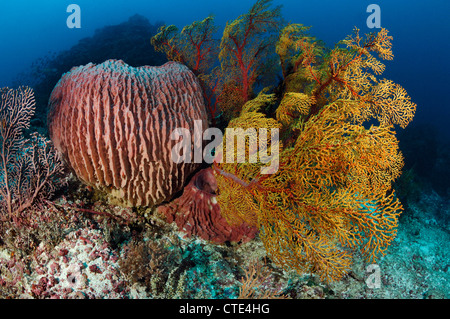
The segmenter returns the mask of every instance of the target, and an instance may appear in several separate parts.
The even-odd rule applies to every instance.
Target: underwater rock
[[[56,147],[64,156],[65,160],[79,178],[88,185],[107,193],[124,206],[154,206],[168,200],[183,188],[185,181],[198,167],[197,163],[175,163],[171,157],[172,148],[179,142],[170,138],[172,132],[177,128],[185,128],[194,133],[194,121],[201,120],[203,129],[208,128],[207,115],[200,85],[194,74],[186,66],[172,61],[158,67],[145,66],[134,68],[119,60],[109,60],[97,65],[91,63],[84,66],[76,67],[64,75],[55,87],[49,101],[48,123],[50,136]],[[201,138],[198,134],[192,134],[190,143],[191,151],[196,147],[201,147]]]

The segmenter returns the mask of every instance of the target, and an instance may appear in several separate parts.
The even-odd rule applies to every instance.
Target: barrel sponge
[[[238,225],[230,225],[221,214],[221,210],[216,198],[218,189],[217,182],[211,167],[201,170],[194,175],[184,189],[182,195],[169,203],[158,207],[156,211],[164,216],[169,223],[175,222],[181,232],[183,232],[187,237],[196,236],[208,241],[215,243],[236,242],[247,242],[254,238],[258,230],[255,226],[251,226],[244,222]]]
[[[109,60],[98,65],[90,64],[73,68],[61,78],[53,90],[49,102],[48,124],[50,137],[78,178],[90,186],[107,193],[117,202],[125,206],[155,206],[165,201],[169,201],[177,192],[181,191],[186,181],[201,164],[191,163],[175,163],[171,156],[172,148],[180,141],[171,139],[171,133],[177,128],[187,128],[191,133],[191,152],[196,147],[201,147],[203,131],[194,130],[194,121],[201,121],[203,130],[207,127],[207,116],[200,84],[195,76],[186,66],[172,61],[158,67],[145,66],[134,68],[119,60]]]

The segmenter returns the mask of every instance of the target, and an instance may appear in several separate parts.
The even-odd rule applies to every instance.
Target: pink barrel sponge
[[[194,74],[185,66],[171,61],[159,67],[146,66],[134,68],[119,60],[109,60],[101,64],[90,64],[74,68],[63,76],[54,89],[49,100],[48,122],[50,137],[76,175],[87,184],[107,193],[125,206],[155,206],[171,199],[173,195],[182,190],[187,179],[201,165],[196,163],[175,163],[171,156],[172,149],[179,141],[171,139],[171,133],[177,128],[187,128],[190,132],[194,132],[194,121],[202,121],[203,130],[208,127],[206,110],[200,85]],[[191,152],[202,143],[201,137],[191,133]]]

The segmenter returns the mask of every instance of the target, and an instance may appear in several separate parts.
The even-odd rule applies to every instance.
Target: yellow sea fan
[[[259,93],[257,97],[251,100],[250,100],[243,105],[242,108],[241,112],[243,113],[252,112],[264,112],[264,108],[271,104],[275,103],[276,99],[276,98],[275,94],[265,94],[263,89],[263,91]]]
[[[277,109],[276,113],[276,117],[278,121],[286,127],[290,126],[302,115],[306,115],[309,113],[310,107],[314,102],[315,104],[315,99],[312,97],[303,93],[287,92],[284,96],[280,104]]]
[[[222,143],[218,146],[217,150],[223,150],[216,157],[216,162],[220,160],[226,167],[227,163],[232,163],[232,168],[236,162],[248,166],[252,171],[265,164],[261,162],[261,157],[258,152],[271,148],[271,129],[280,129],[281,125],[274,119],[268,118],[261,112],[242,112],[241,116],[232,120],[225,131]],[[261,130],[262,128],[266,133],[265,137],[268,144],[260,143]],[[240,141],[245,141],[245,149],[240,147]],[[227,149],[228,146],[233,146],[232,150]],[[246,158],[249,162],[244,162]]]
[[[391,124],[397,124],[404,128],[413,120],[417,105],[411,101],[411,99],[404,88],[398,84],[386,79],[382,79],[373,89],[372,96],[372,108],[373,116],[377,118],[381,123],[386,125]]]
[[[262,95],[252,103],[248,104],[239,117],[232,120],[226,130],[222,142],[217,148],[218,152],[216,156],[215,166],[220,194],[217,198],[222,210],[223,216],[231,223],[238,223],[244,221],[251,225],[256,225],[256,221],[257,203],[254,198],[253,187],[257,187],[256,181],[261,175],[262,170],[268,166],[264,156],[271,155],[271,151],[276,148],[278,152],[282,147],[278,140],[272,140],[271,129],[279,130],[282,126],[274,119],[269,118],[262,113],[250,110],[257,109],[261,103],[270,102],[273,97]],[[235,196],[236,192],[242,194],[242,196]],[[268,135],[262,136],[263,130]],[[263,141],[259,140],[264,137]]]
[[[404,127],[412,120],[416,106],[412,102],[404,89],[391,81],[377,78],[384,70],[385,66],[371,54],[377,53],[382,59],[392,59],[391,38],[384,29],[365,38],[359,37],[359,29],[326,55],[320,56],[320,51],[311,51],[312,46],[298,39],[297,45],[305,44],[301,49],[301,54],[289,60],[288,52],[296,52],[290,41],[295,28],[286,29],[280,39],[278,53],[284,56],[285,72],[289,70],[287,64],[299,62],[295,77],[284,77],[290,81],[306,81],[308,86],[285,83],[283,94],[274,119],[263,115],[262,96],[247,105],[237,118],[230,122],[230,127],[279,127],[283,129],[278,171],[269,175],[260,175],[260,163],[221,163],[215,165],[220,193],[218,200],[224,208],[224,214],[228,220],[235,222],[245,221],[258,226],[261,239],[271,259],[286,269],[296,269],[299,273],[312,272],[327,281],[339,279],[350,269],[353,251],[358,250],[371,262],[384,253],[395,237],[398,218],[403,209],[392,188],[392,183],[400,176],[403,165],[403,156],[399,149],[393,124]],[[249,141],[245,146],[245,151],[250,154],[254,149]],[[372,119],[378,120],[378,125],[365,125]],[[301,92],[287,90],[294,87],[305,88]],[[248,136],[248,140],[258,138],[257,133]],[[300,76],[307,73],[311,76]]]

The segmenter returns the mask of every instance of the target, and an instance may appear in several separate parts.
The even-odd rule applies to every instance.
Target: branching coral
[[[215,74],[219,94],[214,99],[229,122],[228,129],[235,129],[234,134],[225,133],[222,144],[216,150],[216,159],[213,168],[217,181],[221,214],[233,225],[249,224],[258,227],[262,239],[270,256],[283,267],[296,269],[300,272],[316,272],[325,280],[339,279],[351,266],[352,251],[360,249],[370,262],[384,253],[395,236],[397,220],[402,208],[392,189],[392,183],[402,173],[403,157],[398,148],[394,126],[406,127],[413,118],[416,108],[404,88],[390,80],[379,77],[386,68],[381,61],[393,59],[391,37],[386,29],[362,37],[358,29],[331,49],[309,34],[310,27],[299,24],[288,24],[283,27],[279,7],[270,9],[270,0],[257,0],[249,12],[226,24],[220,44],[219,58],[222,72]],[[253,86],[264,73],[271,72],[270,65],[280,65],[283,82],[272,95],[262,91],[254,100]],[[267,152],[279,149],[278,165],[263,173],[267,158],[275,155]],[[268,144],[264,130],[279,130],[279,140],[272,138]],[[170,59],[180,59],[177,50],[171,48],[166,52]],[[278,54],[279,64],[273,63],[272,52]],[[245,148],[238,142],[245,140]],[[272,37],[278,35],[277,41]]]
[[[250,124],[257,128],[275,127],[277,122],[283,132],[282,136],[279,169],[276,173],[269,175],[260,175],[261,161],[242,163],[218,162],[214,164],[220,195],[218,199],[224,215],[230,223],[246,222],[259,228],[261,237],[271,258],[282,266],[302,272],[315,272],[325,280],[338,279],[349,269],[353,250],[360,249],[370,262],[384,253],[396,234],[397,220],[402,208],[392,189],[392,182],[400,175],[403,162],[393,124],[405,127],[414,116],[415,106],[402,88],[389,80],[378,80],[376,76],[385,68],[370,52],[378,53],[381,58],[392,59],[391,44],[387,31],[383,29],[377,34],[368,36],[363,40],[356,29],[355,35],[341,42],[345,48],[339,46],[322,56],[314,56],[321,53],[310,39],[292,38],[296,47],[300,49],[295,58],[294,68],[285,68],[285,81],[304,81],[307,85],[285,85],[285,88],[302,87],[304,92],[285,91],[276,113],[276,119],[268,117],[261,108],[244,106],[238,118],[230,122],[230,126]],[[377,119],[380,124],[368,126],[368,120]],[[297,74],[289,78],[288,69]],[[248,147],[246,151],[250,157],[251,151]]]
[[[199,79],[202,86],[206,104],[212,120],[213,120],[216,113],[218,100],[216,98],[221,88],[219,69],[213,66],[218,53],[217,46],[217,41],[212,37],[216,29],[213,16],[209,16],[201,21],[196,21],[185,27],[178,34],[178,29],[175,25],[163,26],[160,27],[157,34],[151,38],[151,43],[157,51],[165,53],[168,59],[172,61],[176,61],[187,65]]]
[[[381,29],[377,34],[370,34],[366,37],[361,37],[356,27],[354,34],[341,41],[334,49],[328,52],[324,49],[320,49],[320,45],[310,37],[305,35],[293,38],[291,45],[297,48],[295,63],[297,67],[292,70],[298,73],[295,77],[285,76],[286,82],[303,82],[312,83],[303,91],[316,101],[310,109],[308,117],[316,114],[325,104],[338,100],[346,100],[355,101],[359,106],[351,111],[356,121],[361,124],[371,118],[377,119],[383,125],[398,124],[404,129],[413,118],[416,106],[401,86],[386,79],[380,80],[376,77],[384,72],[385,65],[372,54],[378,54],[380,58],[387,60],[393,60],[391,37],[386,29]],[[279,52],[281,60],[288,60],[284,55],[287,50]],[[285,37],[281,35],[280,40],[286,42]],[[286,83],[288,89],[293,86]],[[300,66],[302,71],[298,72]],[[301,28],[301,32],[306,31]]]
[[[270,0],[258,0],[252,7],[249,12],[239,17],[226,25],[220,45],[221,51],[219,56],[222,64],[222,69],[226,69],[229,73],[233,80],[237,80],[240,86],[240,92],[245,103],[250,96],[251,88],[264,69],[268,60],[266,59],[271,48],[276,41],[275,37],[281,24],[280,6],[269,10]]]
[[[275,64],[273,60],[275,53],[273,49],[276,42],[278,31],[282,23],[280,11],[280,6],[270,10],[270,0],[258,0],[247,13],[228,23],[223,31],[223,35],[220,41],[212,38],[217,29],[214,25],[214,19],[211,15],[201,21],[197,21],[185,27],[178,33],[177,27],[173,25],[159,27],[159,33],[152,37],[151,42],[157,51],[164,52],[169,60],[184,63],[199,77],[204,91],[205,100],[213,123],[217,112],[221,111],[227,121],[236,116],[245,102],[252,96],[254,83],[271,74],[273,70],[270,66]],[[220,47],[215,45],[220,42]],[[216,65],[220,62],[220,67]]]
[[[49,133],[56,147],[63,155],[68,164],[83,182],[109,195],[110,199],[126,206],[155,206],[170,199],[183,188],[185,181],[201,165],[197,162],[183,161],[181,157],[194,153],[194,149],[201,146],[202,129],[183,140],[190,149],[182,155],[176,152],[178,135],[176,129],[194,131],[198,122],[202,128],[207,128],[207,115],[202,95],[202,90],[193,73],[185,66],[179,63],[170,62],[158,67],[147,66],[136,68],[131,67],[122,61],[110,60],[98,65],[91,64],[74,68],[63,76],[54,89],[49,101],[50,110],[48,116]]]
[[[1,123],[0,131],[0,218],[2,222],[11,221],[16,225],[22,224],[25,212],[34,206],[42,204],[42,200],[51,196],[57,187],[61,186],[64,182],[60,175],[63,169],[62,160],[48,140],[36,133],[32,135],[30,140],[24,137],[24,130],[28,128],[35,108],[34,94],[31,88],[21,87],[16,90],[6,88],[0,89],[0,119]]]
[[[244,270],[244,277],[241,278],[239,290],[239,294],[238,299],[286,299],[287,297],[281,294],[283,289],[274,285],[273,281],[273,276],[271,270],[267,266],[264,261],[258,260],[252,260],[249,265],[247,269]]]
[[[159,244],[155,241],[138,242],[132,241],[127,245],[125,250],[126,252],[125,256],[119,260],[119,266],[121,271],[134,283],[144,283],[149,289],[152,294],[155,295],[162,289],[161,285],[167,281],[168,275],[165,263],[170,256],[169,251],[164,249],[163,245]]]
[[[201,21],[196,21],[189,25],[184,27],[179,34],[177,27],[173,25],[165,26],[161,26],[158,33],[150,41],[157,51],[164,52],[170,60],[176,61],[186,65],[197,75],[208,72],[210,68],[212,59],[214,59],[214,54],[216,51],[216,41],[211,37],[216,30],[213,16],[209,16]]]

